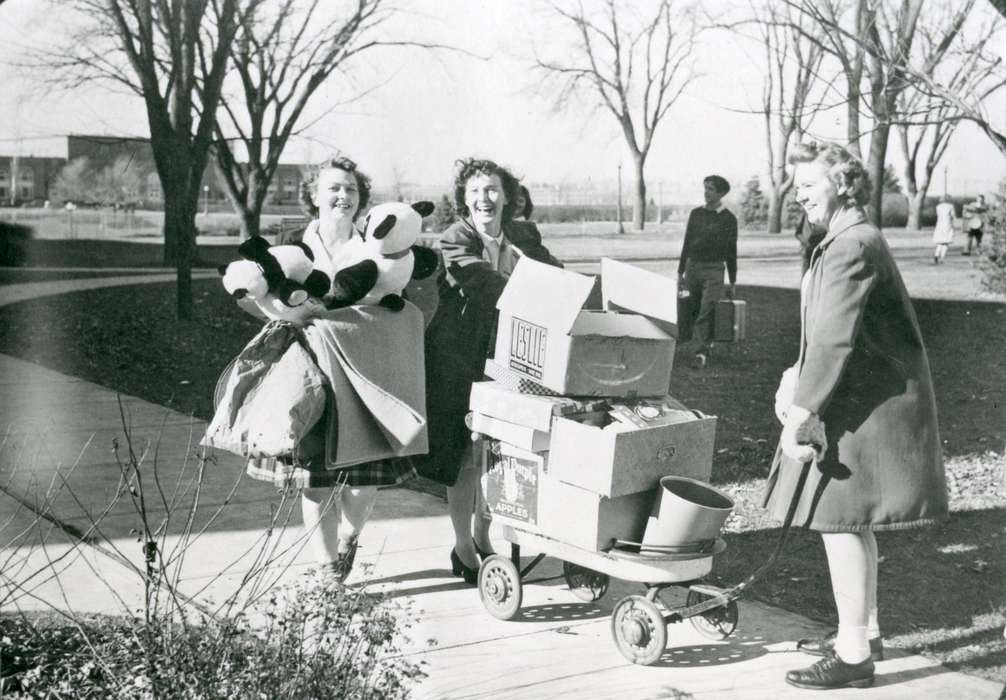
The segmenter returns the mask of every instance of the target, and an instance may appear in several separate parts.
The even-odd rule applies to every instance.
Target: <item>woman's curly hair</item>
[[[359,194],[359,205],[353,216],[354,221],[361,212],[365,211],[369,202],[371,190],[371,178],[358,169],[356,162],[345,156],[333,156],[316,165],[311,166],[304,171],[300,187],[300,202],[306,213],[313,218],[317,218],[319,214],[319,208],[314,200],[320,175],[324,170],[337,169],[351,174],[356,178]]]
[[[788,159],[791,164],[818,162],[825,165],[829,176],[839,196],[847,206],[851,205],[861,207],[867,203],[871,190],[870,178],[861,160],[853,155],[844,147],[837,143],[821,141],[800,144]]]
[[[456,172],[454,182],[454,202],[457,213],[463,217],[469,217],[470,213],[465,202],[465,195],[467,180],[476,175],[499,176],[507,202],[502,209],[502,221],[507,222],[512,219],[514,206],[519,186],[517,178],[507,169],[491,160],[469,158],[456,160]]]

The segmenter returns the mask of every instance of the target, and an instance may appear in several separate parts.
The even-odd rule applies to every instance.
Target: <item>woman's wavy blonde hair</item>
[[[854,156],[845,147],[833,142],[820,141],[799,144],[788,159],[791,164],[818,162],[826,166],[828,175],[840,197],[847,206],[851,205],[861,207],[867,203],[871,190],[871,182],[862,161]]]

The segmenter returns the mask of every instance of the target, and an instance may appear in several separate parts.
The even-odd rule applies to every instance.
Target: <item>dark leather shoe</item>
[[[473,568],[466,566],[457,553],[453,548],[450,557],[452,568],[452,573],[456,576],[461,576],[468,585],[476,585],[478,576],[478,568]]]
[[[802,639],[797,642],[796,649],[809,655],[822,656],[832,653],[837,635],[837,631],[834,631],[824,637]],[[882,661],[884,657],[883,645],[882,638],[877,637],[869,640],[870,655],[871,661]]]
[[[868,659],[858,664],[850,664],[843,661],[833,651],[814,664],[806,668],[787,672],[785,679],[787,683],[796,687],[807,689],[834,689],[848,687],[862,688],[871,686],[875,680],[875,666],[872,660]]]

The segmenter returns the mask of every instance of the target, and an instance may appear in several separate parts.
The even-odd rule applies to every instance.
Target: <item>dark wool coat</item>
[[[802,332],[798,380],[793,403],[819,415],[825,426],[829,449],[821,460],[806,467],[787,458],[779,450],[767,483],[766,505],[775,519],[783,521],[795,489],[803,485],[794,523],[825,532],[897,529],[931,524],[947,516],[948,506],[933,388],[928,360],[913,307],[886,241],[857,208],[840,211],[813,252],[801,295]]]
[[[496,271],[485,258],[482,239],[469,222],[462,220],[449,227],[441,236],[440,245],[445,270],[438,281],[439,305],[426,331],[426,376],[429,455],[414,459],[419,474],[448,485],[453,485],[460,469],[464,450],[470,443],[470,431],[464,423],[472,383],[483,378],[485,361],[491,351],[497,320],[496,304],[509,276]],[[524,255],[541,262],[562,267],[542,244],[540,233],[532,222],[509,222],[503,226],[503,237]]]

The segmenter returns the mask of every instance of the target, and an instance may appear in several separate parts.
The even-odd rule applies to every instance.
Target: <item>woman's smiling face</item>
[[[507,202],[501,179],[498,175],[489,175],[482,173],[476,173],[467,180],[465,187],[465,203],[474,224],[478,227],[494,226],[501,221],[503,209]]]
[[[827,226],[831,220],[833,214],[841,208],[842,201],[824,163],[814,161],[797,165],[794,177],[795,199],[804,209],[811,224],[819,226]]]
[[[319,219],[335,222],[346,219],[352,221],[359,207],[360,197],[358,183],[355,174],[337,168],[329,168],[322,171],[318,178],[317,204],[319,211]]]

